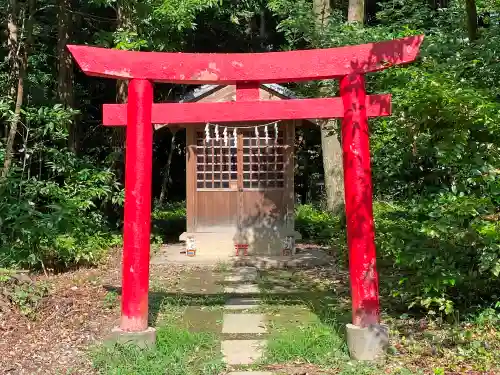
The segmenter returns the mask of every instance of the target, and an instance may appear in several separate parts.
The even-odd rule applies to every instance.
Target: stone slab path
[[[236,297],[232,298],[226,303],[225,308],[227,310],[245,310],[256,309],[259,305],[259,300],[251,297]]]
[[[257,285],[253,284],[237,284],[234,286],[229,286],[225,288],[225,293],[232,294],[258,294],[260,290],[259,289]]]
[[[265,316],[261,314],[255,314],[242,313],[238,314],[224,314],[223,319],[223,325],[222,334],[255,334],[266,333],[265,320]]]
[[[266,345],[266,341],[258,338],[267,332],[265,315],[258,313],[252,313],[247,311],[258,308],[260,302],[257,298],[241,296],[246,294],[259,294],[259,288],[256,282],[258,274],[257,269],[253,267],[243,267],[233,269],[233,273],[225,278],[227,285],[224,291],[228,294],[241,295],[229,299],[224,307],[228,312],[223,314],[223,324],[222,333],[233,335],[244,335],[246,339],[233,339],[223,340],[221,344],[221,348],[226,364],[235,366],[242,365],[250,365],[260,360]],[[269,372],[239,371],[228,374],[237,375],[273,375]]]

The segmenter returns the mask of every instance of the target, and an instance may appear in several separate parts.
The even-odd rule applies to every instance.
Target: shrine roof
[[[179,102],[184,103],[195,102],[209,96],[228,86],[226,85],[217,85],[205,84],[194,89],[182,96]],[[261,84],[261,89],[265,90],[276,96],[286,100],[287,99],[297,99],[301,98],[291,90],[284,86],[277,84]],[[308,126],[306,125],[319,126],[317,120],[313,119],[304,119],[302,124]]]
[[[181,98],[180,102],[191,102],[196,101],[213,93],[227,86],[224,85],[213,85],[207,84],[199,87],[189,92]],[[277,95],[284,97],[288,99],[295,99],[299,98],[293,91],[289,89],[284,86],[277,84],[262,84],[261,87],[268,90]]]

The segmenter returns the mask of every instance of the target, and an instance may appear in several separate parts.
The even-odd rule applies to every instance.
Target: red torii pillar
[[[67,46],[85,74],[129,81],[129,99],[126,105],[104,105],[104,126],[127,126],[126,139],[125,205],[121,324],[116,331],[120,340],[133,340],[140,344],[155,343],[154,329],[148,327],[148,306],[153,124],[165,123],[186,124],[216,122],[270,121],[276,120],[342,118],[342,139],[346,212],[352,299],[352,324],[347,327],[348,344],[353,357],[359,359],[373,359],[379,355],[387,339],[386,332],[380,325],[380,314],[373,220],[368,117],[385,116],[390,115],[390,95],[366,95],[364,74],[413,61],[418,54],[424,36],[415,36],[391,41],[329,49],[251,54],[206,54],[135,52],[80,46]],[[153,81],[186,84],[236,84],[240,90],[248,89],[250,94],[242,93],[237,102],[209,103],[153,103]],[[258,101],[252,96],[259,84],[325,79],[337,78],[340,82],[340,98],[300,99],[281,101]]]
[[[149,80],[141,79],[133,79],[129,82],[128,89],[125,171],[124,242],[122,272],[122,311],[120,329],[124,331],[141,332],[148,330],[148,301],[149,279],[150,249],[151,198],[152,176],[152,160],[153,128],[152,123],[153,85]]]

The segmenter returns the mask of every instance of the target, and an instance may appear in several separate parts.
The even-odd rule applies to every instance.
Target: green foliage
[[[103,214],[96,210],[103,202],[114,199],[117,189],[113,175],[110,171],[98,170],[88,161],[77,159],[73,154],[51,150],[52,158],[46,161],[46,167],[52,171],[54,179],[44,181],[34,177],[24,180],[19,172],[13,173],[0,188],[0,265],[11,267],[27,265],[33,267],[48,266],[52,267],[65,266],[82,263],[96,263],[108,247],[118,243],[118,240],[109,233]]]
[[[476,228],[483,226],[483,221],[469,221],[470,217],[466,208],[470,207],[466,199],[462,199],[462,206],[454,199],[450,201],[445,195],[424,202],[382,203],[375,205],[376,239],[381,268],[381,277],[386,286],[386,291],[408,306],[418,306],[429,311],[451,314],[455,307],[466,309],[478,304],[483,305],[496,298],[498,279],[494,270],[498,258],[492,263],[488,263],[484,256],[492,251],[496,252],[500,237],[493,242],[489,235],[485,236]],[[385,268],[392,270],[385,274]],[[461,211],[462,217],[458,216]]]
[[[500,243],[500,229],[498,222],[492,223],[479,218],[473,219],[470,212],[478,209],[479,202],[471,206],[468,199],[462,198],[461,202],[444,195],[423,201],[418,200],[386,203],[375,202],[374,211],[376,230],[376,243],[381,286],[383,295],[391,295],[395,303],[411,308],[422,309],[428,312],[450,315],[458,308],[462,310],[494,302],[498,299],[498,247]],[[305,239],[334,245],[346,263],[347,253],[345,225],[342,219],[308,205],[297,207],[296,214],[296,227]]]
[[[318,209],[311,205],[301,205],[296,208],[295,217],[295,227],[297,231],[299,231],[304,239],[320,243],[329,243],[342,229],[341,221],[339,217],[333,215],[325,211]]]
[[[39,307],[42,300],[48,293],[46,287],[42,284],[24,284],[15,285],[13,289],[10,292],[10,298],[12,303],[17,306],[22,314],[32,318],[34,318],[37,310]]]
[[[164,1],[158,1],[158,4],[155,8],[154,19],[159,22],[164,22],[176,26],[178,31],[186,29],[194,29],[196,26],[195,20],[197,15],[206,9],[217,5],[221,5],[222,1],[220,0],[187,0]]]
[[[152,228],[153,234],[158,236],[165,241],[172,240],[177,241],[180,234],[182,234],[186,229],[186,211],[185,202],[177,202],[166,204],[162,207],[155,207],[155,208],[152,214]]]
[[[314,42],[317,37],[314,26],[315,24],[314,15],[312,11],[312,5],[310,1],[304,0],[295,1],[293,0],[268,0],[268,8],[275,14],[281,18],[281,22],[277,25],[277,31],[283,32],[288,42],[292,46],[300,45],[303,43],[315,44]]]
[[[28,276],[21,274],[16,274],[14,271],[0,268],[0,302],[7,301],[10,305],[19,310],[20,313],[32,319],[36,318],[36,314],[44,297],[48,296],[48,288],[44,283],[40,282],[36,283],[32,282]]]
[[[117,292],[113,291],[109,291],[106,295],[103,302],[104,307],[108,309],[112,309],[116,307],[118,305],[119,301],[119,296]]]
[[[221,0],[177,0],[173,1],[157,0],[140,1],[127,0],[122,2],[122,7],[126,13],[127,21],[124,26],[112,31],[103,30],[98,33],[96,39],[97,43],[109,47],[128,50],[153,50],[165,51],[179,50],[181,46],[185,44],[184,36],[187,31],[197,29],[197,17],[205,11],[221,5]],[[107,0],[100,2],[100,6],[110,6],[113,1]]]

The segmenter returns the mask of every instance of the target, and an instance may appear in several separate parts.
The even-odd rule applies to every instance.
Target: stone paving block
[[[260,293],[260,289],[259,289],[258,285],[254,284],[238,284],[240,285],[226,286],[224,290],[225,293],[236,294],[256,294]]]
[[[256,267],[239,267],[234,270],[234,274],[240,276],[247,278],[251,278],[255,280],[256,279],[258,275],[258,271]]]
[[[224,340],[221,344],[221,349],[226,363],[230,365],[248,365],[253,363],[261,358],[263,354],[263,350],[266,344],[266,340]]]
[[[257,334],[266,333],[265,320],[265,316],[262,314],[247,314],[244,313],[240,314],[223,314],[223,322],[222,333],[231,334],[241,333],[244,334]]]
[[[228,282],[238,283],[251,282],[255,282],[256,278],[256,275],[255,277],[252,275],[230,275],[225,277],[225,281]]]
[[[232,310],[239,310],[254,309],[258,307],[259,305],[259,300],[253,298],[239,297],[235,297],[230,299],[226,302],[225,309]]]

